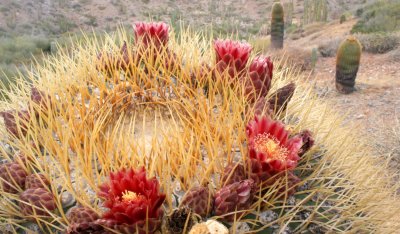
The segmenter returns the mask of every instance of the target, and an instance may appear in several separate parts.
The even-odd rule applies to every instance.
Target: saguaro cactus
[[[271,44],[272,48],[283,48],[284,27],[284,13],[283,6],[278,2],[277,2],[273,4],[271,16]]]
[[[286,3],[284,3],[285,20],[285,24],[286,26],[290,26],[291,25],[293,20],[294,4],[294,0],[291,1]]]
[[[314,22],[320,22],[327,21],[328,11],[328,5],[326,0],[304,0],[304,13],[303,22],[304,24],[308,24]]]
[[[341,43],[339,47],[337,52],[336,65],[336,87],[339,92],[347,94],[353,92],[354,90],[355,81],[356,77],[359,67],[360,60],[362,47],[358,39],[353,36],[350,36]]]

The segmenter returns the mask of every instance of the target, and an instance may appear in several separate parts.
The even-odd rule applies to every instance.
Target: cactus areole
[[[361,44],[355,37],[351,36],[344,40],[339,47],[337,54],[336,63],[336,86],[337,90],[341,93],[348,94],[354,91],[355,81],[359,67],[361,54]]]
[[[283,48],[284,30],[284,12],[282,4],[278,3],[274,3],[273,8],[272,6],[271,21],[271,47],[276,49],[280,49]]]

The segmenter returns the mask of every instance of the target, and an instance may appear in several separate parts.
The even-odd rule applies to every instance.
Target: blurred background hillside
[[[51,42],[56,41],[61,44],[66,44],[71,33],[78,34],[82,31],[94,31],[100,34],[105,31],[110,32],[122,25],[129,28],[134,21],[152,19],[158,21],[168,21],[177,31],[183,23],[197,30],[214,31],[216,35],[236,35],[243,39],[253,38],[258,46],[264,48],[268,47],[266,38],[269,34],[270,12],[273,0],[202,0],[198,1],[180,0],[39,0],[2,0],[0,4],[0,67],[8,75],[15,73],[15,65],[19,66],[21,62],[28,62],[32,54],[38,55],[51,52]],[[379,31],[394,31],[399,29],[399,1],[347,0],[283,0],[286,16],[286,38],[297,39],[314,32],[342,16],[349,18],[357,17],[359,21],[351,32],[358,32],[369,33]],[[321,11],[326,6],[326,15],[320,15],[317,11]],[[314,12],[310,12],[314,5],[319,7]],[[315,26],[316,21],[322,22]]]

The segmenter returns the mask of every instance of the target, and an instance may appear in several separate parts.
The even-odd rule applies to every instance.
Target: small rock
[[[70,208],[76,204],[76,201],[73,195],[70,193],[66,191],[61,194],[61,201],[63,209],[67,209]]]
[[[279,227],[278,229],[273,232],[273,234],[291,234],[293,233],[290,229],[289,227],[285,227],[282,231],[280,227]]]
[[[269,210],[262,212],[259,216],[259,220],[262,224],[266,224],[270,223],[278,218],[278,214],[275,212],[271,210]]]
[[[229,231],[227,227],[226,227],[221,223],[217,221],[213,220],[208,220],[206,223],[206,225],[208,228],[211,234],[229,234]]]
[[[194,225],[190,231],[189,234],[211,234],[211,233],[208,228],[206,224],[204,223],[200,223],[195,225]]]
[[[290,196],[290,198],[289,196],[286,202],[287,205],[290,206],[294,206],[296,203],[296,198],[294,196]]]
[[[310,188],[310,186],[308,182],[306,182],[300,186],[297,187],[297,191],[303,191],[311,189]]]
[[[366,116],[362,114],[358,115],[354,118],[358,119],[362,119]]]
[[[25,225],[24,226],[28,229],[24,231],[24,233],[29,234],[35,234],[33,233],[39,234],[43,233],[40,228],[36,223],[31,223],[31,222]]]
[[[248,233],[251,229],[249,225],[245,222],[239,222],[237,223],[233,226],[231,228],[230,233],[238,233],[236,234]]]

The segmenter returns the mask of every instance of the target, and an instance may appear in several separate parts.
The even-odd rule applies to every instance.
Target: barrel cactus
[[[352,92],[356,89],[354,87],[357,74],[359,68],[362,49],[362,47],[358,39],[353,36],[350,36],[341,43],[339,47],[337,52],[336,63],[336,86],[337,90],[341,93],[347,94]]]
[[[271,44],[272,48],[276,48],[278,49],[283,48],[284,34],[284,11],[283,7],[281,3],[275,2],[272,7],[271,20]]]
[[[175,233],[192,226],[208,228],[207,224],[185,223],[189,216],[202,217],[225,231],[244,227],[250,232],[281,233],[285,231],[297,233],[306,232],[396,233],[399,229],[400,207],[396,194],[398,186],[393,173],[363,145],[357,131],[340,122],[340,116],[314,95],[309,84],[283,61],[257,58],[247,43],[226,39],[217,42],[188,30],[182,30],[176,39],[171,33],[172,29],[164,24],[150,24],[143,23],[135,25],[138,40],[134,40],[136,31],[121,29],[103,42],[86,37],[79,45],[46,60],[28,74],[29,83],[22,76],[11,91],[3,90],[10,99],[2,102],[1,111],[10,111],[1,127],[3,146],[8,145],[16,152],[23,152],[27,160],[18,160],[26,173],[18,173],[16,188],[11,194],[0,187],[0,213],[5,222],[0,222],[0,233],[11,229],[20,232],[28,229],[28,218],[37,222],[44,233],[101,233],[110,229],[118,233],[158,233],[164,227]],[[76,200],[76,207],[66,206],[64,200],[66,194]],[[3,169],[2,183],[13,173]],[[30,174],[42,175],[25,179]],[[9,154],[2,154],[11,162]],[[272,69],[274,62],[280,64]]]

